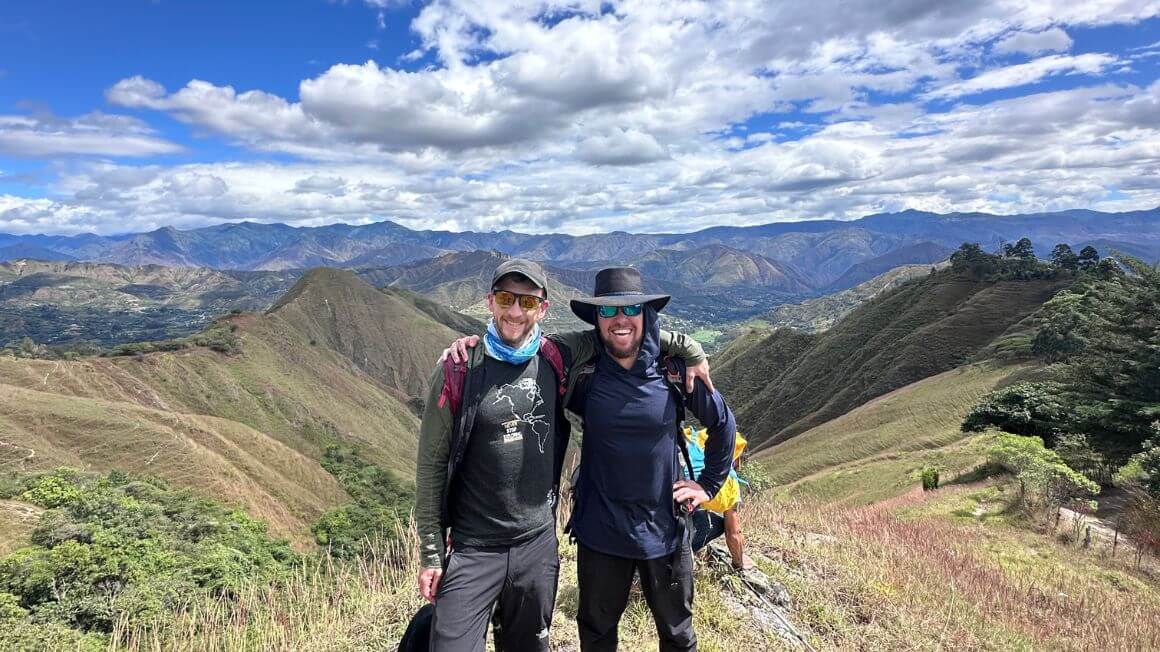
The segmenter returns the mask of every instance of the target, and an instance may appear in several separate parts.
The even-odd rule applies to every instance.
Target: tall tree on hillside
[[[1062,433],[1085,434],[1094,451],[1117,468],[1140,450],[1145,441],[1157,434],[1153,424],[1160,419],[1160,270],[1132,259],[1107,259],[1073,285],[1047,302],[1037,317],[1040,324],[1032,342],[1032,352],[1049,362],[1058,363],[1059,382],[1018,384],[993,393],[971,411],[963,425],[964,431],[996,426],[1022,434],[1040,435],[1054,444]]]
[[[1073,251],[1069,245],[1065,243],[1059,243],[1053,249],[1051,253],[1052,264],[1061,269],[1075,271],[1078,266],[1078,257]]]
[[[950,257],[952,269],[958,272],[969,274],[973,277],[978,278],[997,272],[999,268],[999,257],[984,252],[978,243],[971,243],[965,242]]]
[[[1087,270],[1093,270],[1099,262],[1100,258],[1097,250],[1093,247],[1089,245],[1082,248],[1078,256],[1077,264],[1080,269]]]
[[[1023,237],[1013,244],[1004,245],[1003,250],[1004,256],[1008,258],[1016,258],[1024,260],[1034,260],[1036,258],[1033,245],[1029,238]]]
[[[1152,434],[1151,425],[1160,415],[1160,271],[1141,262],[1129,259],[1126,263],[1129,273],[1112,273],[1099,283],[1112,289],[1104,300],[1107,305],[1106,325],[1093,329],[1087,349],[1081,351],[1073,366],[1073,377],[1078,385],[1089,392],[1111,398],[1102,421],[1113,429],[1124,431],[1140,442]]]

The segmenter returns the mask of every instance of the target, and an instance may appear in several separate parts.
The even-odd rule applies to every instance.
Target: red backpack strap
[[[440,408],[448,405],[453,418],[458,415],[462,403],[463,393],[467,372],[467,361],[456,363],[449,356],[443,360],[444,380],[438,402]]]
[[[558,346],[555,341],[542,335],[540,345],[540,352],[552,368],[556,375],[558,380],[558,394],[562,397],[566,393],[567,381],[567,374],[562,354]]]

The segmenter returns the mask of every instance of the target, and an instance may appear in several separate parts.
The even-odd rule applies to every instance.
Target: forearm
[[[421,565],[425,567],[441,567],[445,552],[444,531],[441,522],[441,514],[444,489],[446,482],[446,463],[441,465],[429,457],[430,462],[420,459],[417,468],[415,514],[417,532],[419,537],[419,553]]]
[[[445,550],[442,510],[447,481],[447,467],[451,430],[450,409],[446,406],[438,406],[443,380],[442,370],[438,368],[433,376],[427,398],[419,436],[416,467],[416,491],[415,512],[416,526],[420,541],[420,563],[425,567],[441,567]]]
[[[695,391],[690,397],[690,407],[694,414],[706,427],[708,436],[704,449],[705,465],[696,482],[711,496],[715,496],[725,481],[731,466],[736,428],[733,415],[718,392],[708,392],[704,385],[698,381]]]

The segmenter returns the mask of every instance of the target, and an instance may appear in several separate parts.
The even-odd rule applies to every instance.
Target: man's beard
[[[529,338],[535,329],[535,322],[520,324],[521,329],[519,333],[516,337],[516,341],[509,341],[506,329],[507,325],[517,325],[510,322],[496,323],[496,329],[501,339],[506,345],[517,349],[526,344]]]
[[[640,350],[643,339],[643,335],[638,335],[634,342],[622,348],[618,348],[602,336],[601,337],[603,345],[608,353],[615,358],[620,359],[632,359],[636,358]]]

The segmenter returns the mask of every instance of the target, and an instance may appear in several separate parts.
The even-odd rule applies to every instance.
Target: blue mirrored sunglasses
[[[618,310],[622,311],[625,316],[632,317],[640,315],[643,309],[643,304],[635,304],[624,306],[613,306],[601,305],[597,307],[597,311],[600,316],[606,318],[611,318],[616,316]]]

